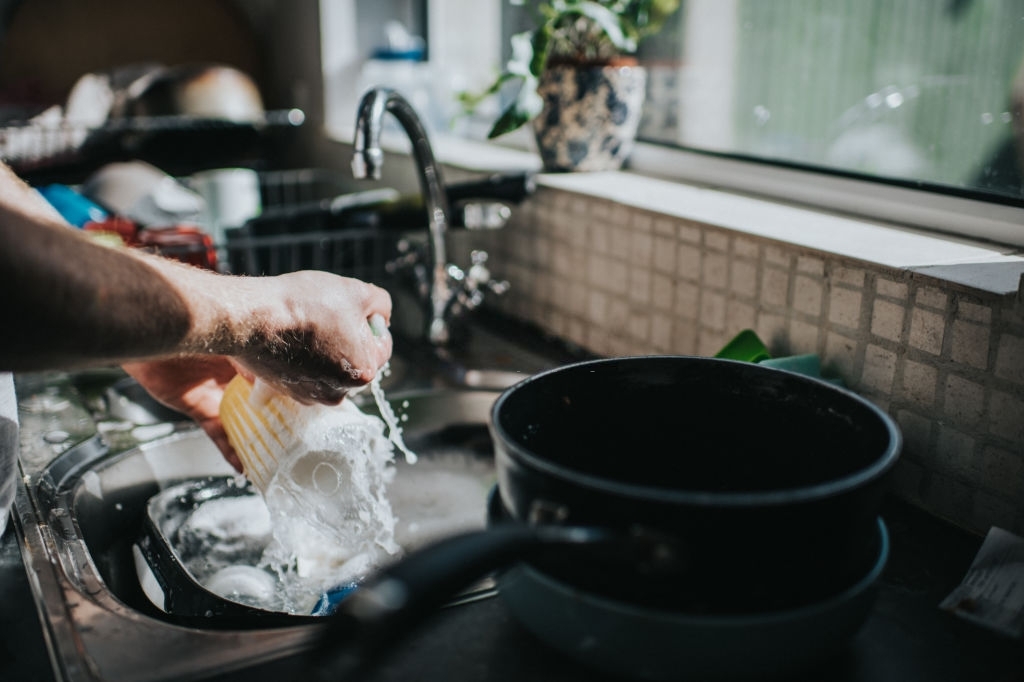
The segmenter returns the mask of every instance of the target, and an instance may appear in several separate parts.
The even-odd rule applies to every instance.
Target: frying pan
[[[672,613],[728,615],[773,612],[810,606],[834,597],[864,579],[878,562],[878,518],[885,476],[898,459],[902,439],[893,420],[870,402],[845,389],[811,377],[739,361],[681,356],[644,356],[586,361],[537,374],[503,392],[492,408],[490,427],[494,443],[500,503],[510,522],[443,541],[387,568],[341,604],[314,656],[315,674],[358,671],[443,601],[452,590],[484,573],[520,563],[559,583],[626,606]]]

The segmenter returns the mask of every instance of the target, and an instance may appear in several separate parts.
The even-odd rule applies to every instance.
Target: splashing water
[[[234,448],[257,453],[242,458],[248,464],[256,459],[266,473],[253,479],[269,511],[272,537],[258,565],[278,577],[284,611],[306,614],[324,591],[336,585],[360,580],[401,549],[395,541],[396,519],[386,492],[395,474],[394,450],[397,446],[411,464],[417,457],[405,445],[394,414],[379,384],[390,368],[386,365],[369,386],[383,419],[362,412],[353,400],[345,400],[335,408],[320,405],[302,406],[255,384],[244,405],[229,403],[240,414],[228,415]],[[255,444],[281,443],[280,447],[257,451]]]
[[[407,463],[414,464],[417,460],[417,455],[407,448],[402,437],[403,430],[398,424],[398,420],[390,404],[386,399],[381,384],[382,377],[390,376],[390,365],[388,361],[382,368],[370,384],[370,388],[381,416],[388,426],[388,437],[392,444],[404,453]]]

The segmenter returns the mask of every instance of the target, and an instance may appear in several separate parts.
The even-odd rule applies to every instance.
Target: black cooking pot
[[[676,613],[749,614],[813,604],[849,589],[878,563],[878,519],[884,476],[898,459],[902,439],[893,420],[865,399],[827,382],[756,364],[706,358],[666,356],[618,358],[577,363],[536,375],[505,391],[493,405],[490,425],[495,447],[498,488],[505,522],[482,531],[452,538],[389,567],[343,603],[318,654],[320,662],[336,659],[338,638],[357,644],[347,655],[350,664],[386,645],[462,585],[491,570],[522,561],[541,574],[603,599]]]
[[[862,575],[872,561],[883,476],[897,460],[901,440],[895,423],[883,412],[855,394],[817,379],[747,363],[695,357],[632,357],[582,363],[535,376],[503,394],[493,407],[492,424],[501,499],[512,518],[525,522],[608,528],[666,538],[659,550],[672,565],[654,571],[644,565],[625,573],[580,569],[578,552],[560,552],[534,560],[542,570],[595,593],[641,604],[679,610],[746,611],[814,602]]]

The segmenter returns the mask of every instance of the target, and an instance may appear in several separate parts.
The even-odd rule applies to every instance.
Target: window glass
[[[695,149],[833,170],[1017,203],[1024,198],[1024,126],[1021,108],[1024,103],[1024,0],[685,0],[677,32],[665,32],[642,46],[641,56],[650,69],[649,97],[641,134],[647,140]]]
[[[859,177],[1024,206],[1024,0],[684,0],[677,19],[641,45],[640,58],[649,71],[648,97],[640,132],[641,140],[699,151]],[[503,11],[506,35],[522,30],[535,2],[527,2]]]

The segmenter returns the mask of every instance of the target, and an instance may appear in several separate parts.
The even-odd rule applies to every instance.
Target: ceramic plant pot
[[[619,169],[632,150],[640,120],[645,93],[646,73],[645,68],[634,65],[598,66],[550,65],[542,75],[538,91],[544,101],[544,109],[533,121],[533,129],[545,170],[552,172],[563,171],[602,171]]]

